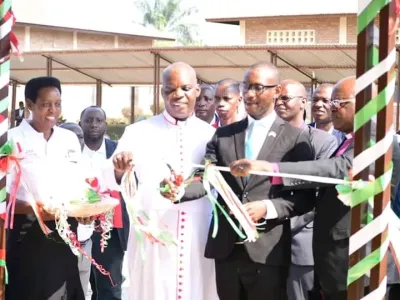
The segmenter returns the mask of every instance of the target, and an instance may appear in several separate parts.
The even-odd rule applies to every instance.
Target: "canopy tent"
[[[108,85],[119,84],[137,85],[146,84],[154,84],[156,60],[159,60],[159,72],[171,62],[182,61],[192,65],[196,70],[200,80],[212,83],[227,77],[242,80],[244,70],[250,65],[260,61],[267,61],[276,62],[284,79],[289,78],[308,84],[313,78],[318,82],[335,82],[344,77],[355,74],[356,58],[356,45],[324,45],[302,46],[247,46],[195,47],[181,47],[149,48],[73,51],[33,52],[24,53],[24,61],[20,62],[16,57],[12,57],[11,70],[12,79],[20,83],[24,83],[32,77],[48,74],[50,72],[65,84],[94,84],[99,80]]]

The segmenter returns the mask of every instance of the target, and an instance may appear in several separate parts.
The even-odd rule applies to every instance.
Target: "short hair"
[[[230,78],[226,78],[217,82],[216,87],[217,88],[220,86],[225,86],[229,88],[231,88],[232,87],[236,93],[240,94],[240,82],[234,79]]]
[[[19,101],[19,105],[24,105],[24,102],[23,101]]]
[[[43,77],[37,77],[30,80],[26,83],[25,88],[25,99],[28,99],[35,103],[38,97],[38,95],[41,89],[53,87],[58,89],[61,95],[61,84],[60,80],[54,77],[46,76]]]
[[[107,118],[106,116],[106,112],[99,106],[94,105],[92,106],[87,107],[81,112],[80,119],[81,121],[82,119],[82,118],[85,112],[89,109],[99,109],[103,112],[105,120]]]
[[[213,93],[214,91],[214,86],[212,85],[206,84],[204,83],[200,85],[201,90],[206,90],[208,89],[212,91]]]

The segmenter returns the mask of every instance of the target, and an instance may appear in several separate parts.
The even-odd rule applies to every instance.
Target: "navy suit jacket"
[[[121,201],[122,211],[123,228],[120,228],[116,229],[118,232],[118,236],[120,241],[121,247],[124,251],[127,249],[127,243],[129,235],[129,226],[130,228],[129,218],[126,207],[125,201]],[[115,151],[118,143],[109,139],[105,139],[106,153],[107,160],[108,159],[112,156]],[[122,195],[121,198],[122,200]]]

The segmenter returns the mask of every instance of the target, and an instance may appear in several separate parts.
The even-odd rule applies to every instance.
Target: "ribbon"
[[[157,218],[151,218],[143,208],[138,200],[136,181],[134,174],[134,170],[130,170],[125,173],[121,181],[121,195],[125,202],[131,225],[134,230],[140,250],[142,260],[145,260],[145,238],[152,244],[159,244],[163,246],[176,246],[177,244],[175,239],[169,231],[166,225],[162,224],[158,224],[155,220]]]
[[[8,284],[8,271],[6,265],[6,250],[4,249],[0,249],[0,267],[4,267],[5,269],[5,284]]]
[[[218,230],[218,219],[217,208],[220,210],[231,226],[241,239],[245,239],[250,242],[255,242],[258,237],[259,236],[255,225],[248,214],[243,205],[239,200],[236,195],[213,164],[208,164],[204,171],[203,184],[207,192],[208,197],[213,207],[214,224],[212,237],[215,238]],[[216,189],[230,210],[245,232],[245,235],[237,226],[233,220],[214,196],[212,193],[210,184]]]
[[[57,231],[66,244],[70,246],[72,252],[76,255],[80,254],[87,258],[96,269],[102,274],[109,277],[111,283],[114,288],[117,285],[113,281],[110,273],[104,269],[104,267],[96,262],[83,248],[76,235],[70,228],[70,226],[67,221],[68,217],[66,209],[60,209],[57,213],[55,220],[56,220],[56,227]]]
[[[16,196],[20,184],[21,178],[21,169],[20,162],[21,158],[13,154],[13,145],[11,141],[7,141],[0,149],[0,172],[5,174],[11,171],[12,167],[16,169],[15,178],[12,185],[8,202],[6,207],[5,222],[5,228],[13,229],[15,206],[17,198]],[[16,143],[18,153],[19,155],[22,151],[19,143]]]

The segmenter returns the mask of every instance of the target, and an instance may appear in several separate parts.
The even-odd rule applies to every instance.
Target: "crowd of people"
[[[50,157],[86,164],[90,176],[100,177],[104,184],[119,184],[126,171],[134,169],[138,187],[135,199],[148,214],[153,222],[167,229],[176,241],[176,246],[168,247],[150,240],[139,240],[129,220],[124,201],[116,209],[121,209],[123,222],[115,225],[104,253],[100,252],[100,238],[92,218],[68,220],[85,250],[111,274],[114,285],[83,257],[77,258],[55,232],[50,238],[44,236],[28,202],[23,187],[18,188],[14,229],[7,231],[7,264],[9,276],[5,299],[60,300],[84,300],[90,286],[93,293],[92,299],[121,299],[122,267],[125,249],[129,272],[128,299],[137,300],[303,300],[308,299],[347,300],[347,280],[350,225],[350,209],[339,200],[335,186],[304,181],[252,175],[248,172],[255,170],[311,175],[341,179],[345,178],[352,167],[354,143],[353,127],[355,110],[355,77],[344,78],[335,84],[320,84],[309,98],[303,84],[293,80],[281,80],[279,70],[271,63],[257,63],[246,70],[243,80],[223,79],[214,85],[198,84],[195,70],[187,64],[180,62],[169,65],[163,72],[162,89],[165,109],[161,114],[128,126],[118,143],[105,138],[107,126],[105,111],[93,105],[82,112],[79,123],[56,124],[61,112],[61,84],[57,78],[41,77],[30,80],[25,87],[26,104],[31,114],[31,120],[21,119],[19,126],[9,131],[9,138],[19,142],[27,159]],[[225,217],[218,212],[218,232],[214,235],[213,211],[202,181],[190,181],[183,190],[171,181],[171,169],[186,179],[194,173],[194,164],[204,164],[204,160],[216,165],[230,168],[230,172],[222,172],[224,179],[243,204],[250,217],[258,226],[259,236],[256,242],[250,243],[240,238]],[[392,255],[388,255],[388,299],[400,299],[400,280]],[[398,140],[393,134],[393,174],[391,182],[391,196],[394,203],[400,176],[400,153]],[[41,209],[42,216],[50,230],[55,228],[54,216]],[[306,125],[306,106],[311,99],[313,123]],[[6,180],[9,192],[16,177],[11,173]],[[228,210],[224,200],[218,195],[219,204]],[[102,167],[107,160],[112,163],[107,171]],[[169,184],[169,189],[160,191],[160,184]],[[55,169],[54,176],[63,171]]]

